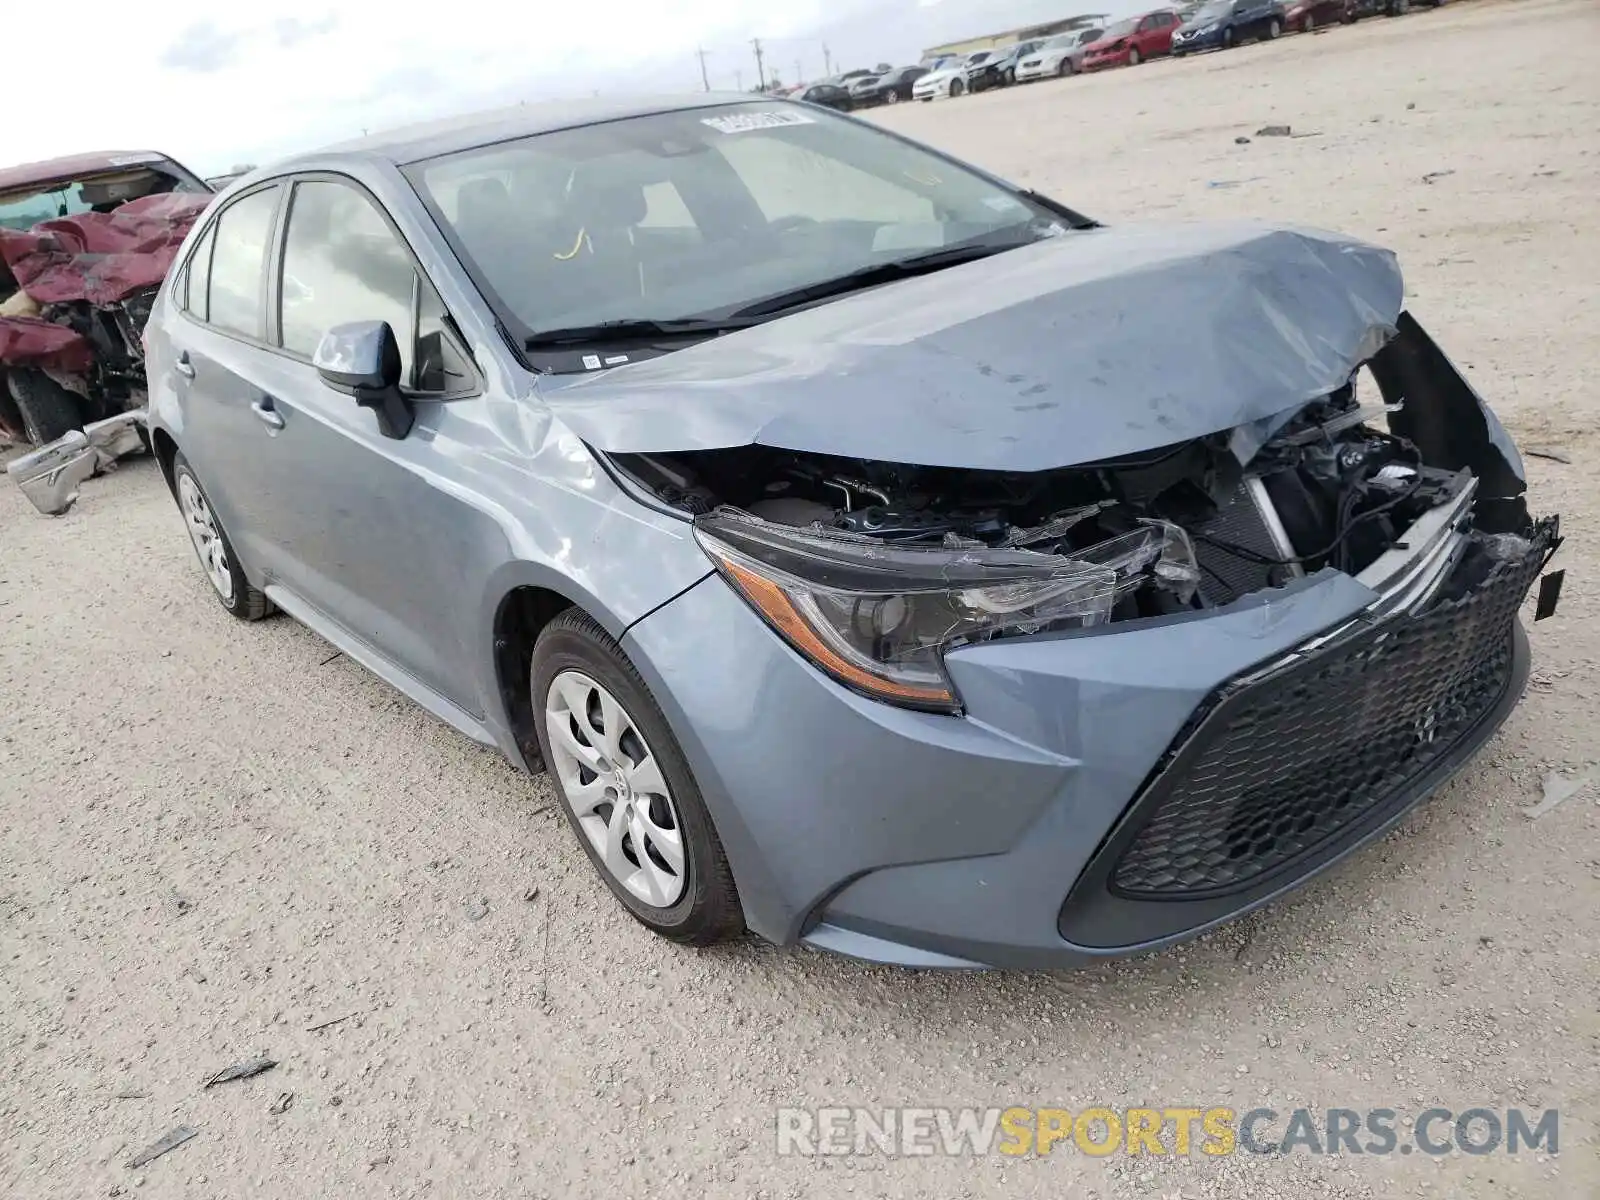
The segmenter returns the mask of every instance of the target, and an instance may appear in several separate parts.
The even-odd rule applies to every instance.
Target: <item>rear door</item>
[[[197,474],[253,582],[275,575],[282,565],[280,548],[269,532],[275,480],[260,469],[259,446],[264,431],[259,411],[273,354],[268,350],[267,264],[286,188],[282,183],[269,183],[232,199],[211,221],[188,259],[180,304],[184,317],[170,325],[178,406],[182,417],[181,449]]]

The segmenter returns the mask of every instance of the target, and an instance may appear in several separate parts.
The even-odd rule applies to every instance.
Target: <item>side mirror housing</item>
[[[388,322],[369,321],[342,324],[329,329],[322,338],[313,357],[313,364],[324,382],[336,390],[353,396],[359,406],[373,411],[384,436],[396,439],[407,437],[414,420],[412,406],[400,391],[402,365],[398,342]]]

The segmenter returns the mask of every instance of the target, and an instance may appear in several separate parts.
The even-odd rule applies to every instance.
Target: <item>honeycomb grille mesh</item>
[[[1266,677],[1224,687],[1190,727],[1194,731],[1149,788],[1165,793],[1112,869],[1111,890],[1126,897],[1170,900],[1228,894],[1299,858],[1383,807],[1475,726],[1502,696],[1512,675],[1515,613],[1543,562],[1553,531],[1542,525],[1525,556],[1493,562],[1477,585],[1416,614],[1390,619],[1318,651]]]

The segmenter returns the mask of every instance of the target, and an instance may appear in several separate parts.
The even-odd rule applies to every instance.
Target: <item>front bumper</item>
[[[1176,55],[1218,48],[1223,44],[1224,30],[1219,27],[1213,30],[1188,36],[1175,36],[1172,45],[1172,53]]]
[[[1190,937],[1287,892],[1383,832],[1446,780],[1498,728],[1522,692],[1528,652],[1515,612],[1545,555],[1537,544],[1458,604],[1374,620],[1366,611],[1378,595],[1351,577],[1330,571],[1195,617],[992,642],[955,651],[946,662],[968,714],[960,718],[909,712],[864,699],[834,684],[796,656],[714,575],[635,626],[623,641],[678,735],[727,850],[751,929],[781,944],[798,940],[876,960],[935,966],[1058,967],[1157,947]],[[1292,717],[1333,712],[1366,737],[1356,743]],[[1386,647],[1414,647],[1424,632],[1437,654],[1398,664]],[[1378,764],[1362,757],[1375,732],[1389,731],[1391,757]],[[1267,713],[1281,723],[1267,742],[1249,739]],[[1299,694],[1287,717],[1266,701]]]
[[[1046,77],[1054,73],[1052,70],[1047,70],[1043,63],[1032,65],[1024,63],[1017,66],[1015,77],[1018,83]]]
[[[1127,49],[1103,55],[1086,57],[1082,69],[1086,72],[1109,68],[1126,66],[1129,62],[1129,53]]]

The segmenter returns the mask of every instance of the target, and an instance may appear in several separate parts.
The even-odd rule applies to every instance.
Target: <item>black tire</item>
[[[893,105],[899,103],[901,99],[899,92],[891,89],[885,96],[885,103]]]
[[[1409,0],[1391,0],[1387,14],[1392,17],[1400,17],[1408,14],[1410,7]]]
[[[1315,26],[1315,20],[1313,15],[1309,13],[1302,18],[1301,25],[1301,33],[1310,33],[1314,32]]]
[[[1268,40],[1276,40],[1281,35],[1282,29],[1280,21],[1276,18],[1272,18],[1268,24],[1266,36]]]
[[[966,90],[964,83],[959,79],[953,79],[949,86],[949,97],[953,99],[961,96]]]
[[[1224,30],[1222,41],[1222,49],[1231,49],[1235,44],[1235,36],[1233,28],[1230,26]]]
[[[568,609],[552,620],[541,633],[533,649],[530,670],[531,699],[539,745],[554,787],[576,837],[600,876],[623,906],[640,922],[664,938],[687,945],[705,946],[741,935],[745,927],[732,872],[712,820],[677,741],[645,684],[621,649],[593,619],[578,609]],[[687,877],[681,897],[669,907],[655,907],[630,892],[613,876],[581,827],[558,776],[544,717],[552,683],[560,673],[577,670],[611,693],[650,748],[671,794],[682,839]]]
[[[1075,72],[1075,66],[1070,58],[1064,58],[1058,66],[1057,71],[1058,77],[1064,78],[1072,76]]]
[[[1142,61],[1142,56],[1136,47],[1130,47],[1128,61],[1128,66],[1138,66]]]
[[[182,454],[174,455],[172,467],[173,492],[187,524],[188,518],[181,499],[184,479],[191,481],[208,510],[225,555],[227,570],[231,583],[230,592],[226,597],[214,581],[207,577],[220,604],[235,617],[244,621],[258,621],[274,611],[266,595],[251,584],[242,569],[238,557],[197,476]],[[201,552],[196,545],[197,559]],[[202,569],[208,569],[202,560]]]
[[[25,436],[34,446],[42,446],[83,425],[83,410],[79,397],[61,386],[42,372],[31,368],[12,368],[7,373],[9,390],[16,405]]]

